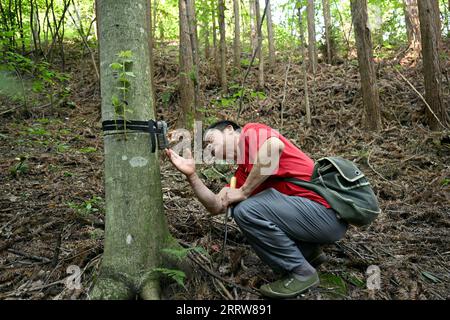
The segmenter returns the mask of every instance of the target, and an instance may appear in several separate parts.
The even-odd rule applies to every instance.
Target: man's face
[[[210,151],[212,156],[219,160],[234,160],[235,156],[235,139],[234,130],[232,126],[228,126],[222,131],[215,129],[211,129],[206,132],[205,136],[205,140],[206,148]]]

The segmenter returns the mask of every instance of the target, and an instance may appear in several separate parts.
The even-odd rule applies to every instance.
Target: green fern
[[[152,271],[160,273],[172,279],[185,289],[186,289],[184,282],[186,276],[184,272],[180,270],[163,268],[156,268]]]
[[[181,260],[185,258],[186,258],[190,251],[194,251],[200,253],[201,253],[207,256],[208,254],[206,250],[204,248],[200,247],[191,247],[187,248],[179,248],[181,249],[166,248],[162,249],[162,251],[177,258],[177,259]]]

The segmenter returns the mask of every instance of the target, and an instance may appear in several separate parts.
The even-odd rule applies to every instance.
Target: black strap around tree
[[[165,135],[167,127],[165,122],[159,122],[164,124],[158,127],[158,122],[151,120],[145,121],[131,120],[127,120],[119,119],[117,120],[106,120],[102,122],[102,127],[103,131],[122,131],[127,130],[145,132],[150,134],[151,144],[151,152],[155,154],[156,148],[156,135],[158,135],[158,139],[159,148],[163,149],[168,146],[164,142],[166,139]]]

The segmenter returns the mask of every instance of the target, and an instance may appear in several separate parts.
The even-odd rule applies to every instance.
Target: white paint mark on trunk
[[[140,157],[133,157],[129,162],[132,167],[143,167],[147,165],[148,164],[148,160],[146,158]]]
[[[133,239],[131,235],[129,234],[128,234],[126,239],[126,243],[129,245],[130,245]]]

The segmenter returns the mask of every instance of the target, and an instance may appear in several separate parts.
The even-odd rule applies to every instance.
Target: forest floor
[[[450,138],[448,131],[432,132],[422,123],[426,106],[398,72],[405,76],[419,92],[424,92],[421,67],[405,60],[403,67],[395,67],[396,60],[379,60],[377,64],[384,129],[378,133],[367,132],[362,125],[362,102],[359,90],[359,76],[356,60],[335,67],[321,63],[316,77],[309,79],[313,127],[306,127],[304,114],[302,68],[295,55],[279,57],[274,71],[267,71],[264,95],[250,89],[244,97],[244,109],[238,123],[263,122],[280,131],[314,159],[329,155],[338,155],[355,161],[370,180],[379,199],[383,213],[373,224],[364,229],[351,227],[343,240],[323,248],[332,260],[319,268],[321,285],[302,295],[297,299],[450,299]],[[88,55],[81,56],[74,52],[66,67],[70,77],[71,103],[53,107],[34,108],[26,117],[18,110],[0,114],[0,299],[85,299],[101,263],[103,245],[104,209],[103,165],[103,143],[100,120],[100,100],[99,87]],[[226,258],[221,262],[223,228],[220,218],[207,218],[205,210],[195,198],[184,178],[161,156],[161,170],[165,210],[171,233],[185,245],[204,248],[208,254],[199,254],[197,258],[209,272],[201,268],[194,278],[186,283],[187,290],[168,280],[164,297],[174,299],[260,299],[252,290],[275,278],[273,272],[257,258],[234,223],[230,227]],[[174,127],[178,118],[177,67],[177,49],[168,47],[155,53],[155,84],[158,115]],[[215,73],[203,63],[201,81],[206,120],[234,118],[237,113],[235,85],[227,99],[221,99]],[[70,265],[80,266],[82,273],[82,290],[69,290],[64,282]],[[380,267],[382,289],[373,291],[366,289],[367,269],[372,265]],[[209,175],[206,167],[199,167],[208,186],[217,192],[226,181],[221,174]],[[446,73],[446,102],[450,103],[448,78],[450,66],[448,61],[444,69]],[[248,88],[256,87],[256,76],[252,71],[246,84]],[[241,82],[243,71],[231,76],[235,84]],[[0,98],[0,105],[10,103]]]

